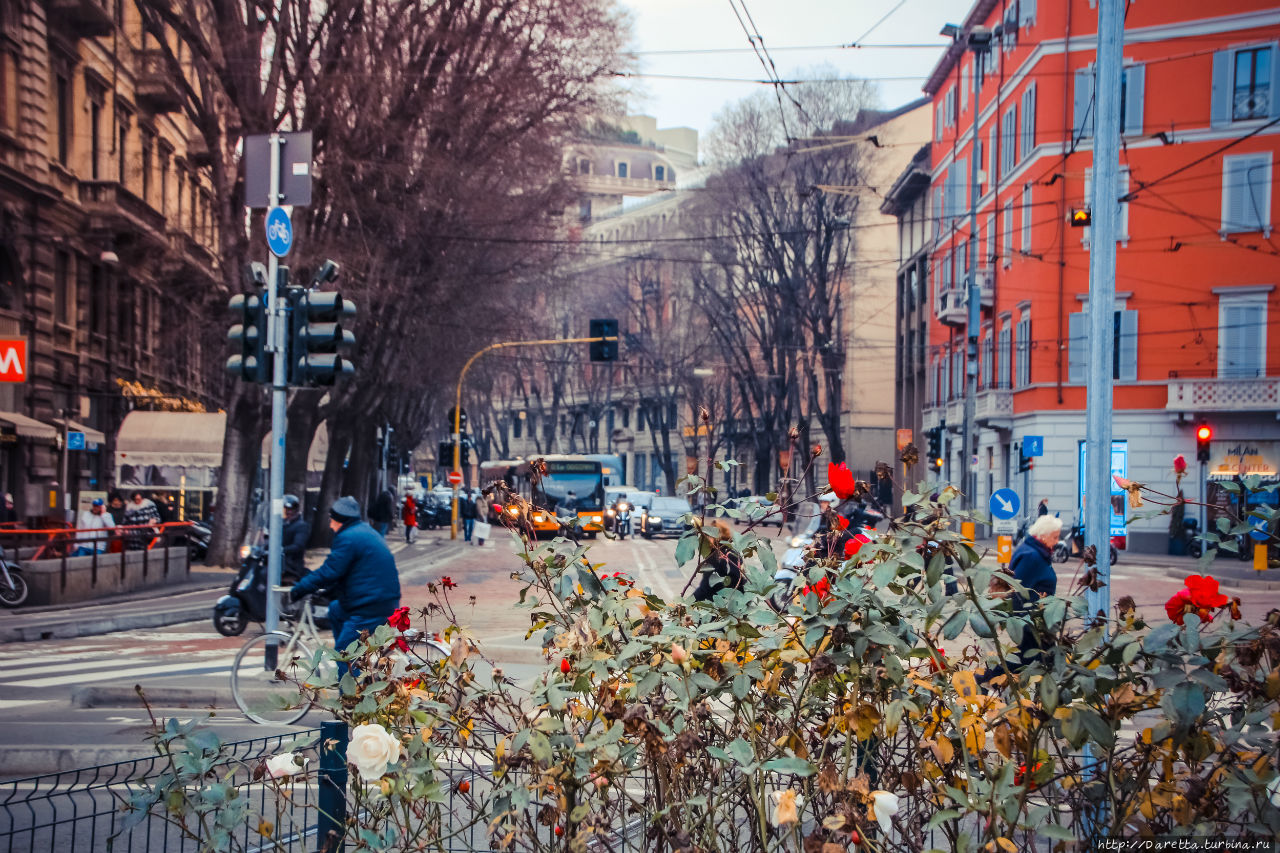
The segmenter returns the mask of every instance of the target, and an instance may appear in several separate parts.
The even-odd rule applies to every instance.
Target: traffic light
[[[1086,207],[1072,209],[1070,217],[1070,223],[1072,227],[1087,227],[1091,225],[1091,209]]]
[[[1210,444],[1213,432],[1211,427],[1206,424],[1202,423],[1198,427],[1196,432],[1197,446],[1197,459],[1201,462],[1209,462],[1211,458]]]
[[[468,422],[468,418],[465,409],[458,413],[456,407],[452,407],[448,410],[447,417],[447,425],[448,429],[453,430],[456,418],[458,425],[458,432],[463,433],[467,432]]]
[[[356,306],[336,292],[321,292],[289,287],[287,292],[290,306],[289,365],[287,383],[294,386],[331,386],[339,378],[354,374],[354,365],[342,353],[355,346],[355,335],[342,323],[356,315]]]
[[[441,467],[452,468],[454,448],[453,442],[449,441],[440,441],[438,447],[437,462]]]
[[[1018,473],[1025,473],[1034,469],[1034,457],[1026,456],[1020,448],[1019,453],[1019,462]]]
[[[614,319],[591,319],[589,323],[589,338],[612,338],[612,340],[594,341],[589,344],[590,350],[590,361],[599,362],[615,361],[618,356],[618,321]]]
[[[269,363],[265,353],[266,333],[266,301],[264,292],[248,292],[234,295],[227,305],[232,316],[233,324],[228,331],[228,339],[233,353],[226,362],[227,371],[234,376],[245,381],[263,383],[270,381]]]

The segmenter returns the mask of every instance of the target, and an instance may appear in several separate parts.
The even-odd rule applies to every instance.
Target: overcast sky
[[[689,77],[763,78],[765,72],[734,12],[746,7],[783,80],[796,76],[799,70],[829,64],[842,73],[885,80],[880,85],[882,106],[895,107],[922,96],[921,86],[940,54],[945,40],[937,34],[944,22],[959,22],[971,6],[968,0],[709,0],[623,0],[633,15],[635,42],[644,74]],[[656,116],[660,127],[691,126],[704,138],[720,108],[763,87],[757,84],[659,78],[653,75],[636,80],[637,95],[629,111]],[[841,49],[834,47],[861,39],[868,44],[930,44],[937,48],[888,48]],[[713,50],[733,47],[741,52],[662,55],[652,51]],[[832,46],[827,49],[787,50],[783,48]]]

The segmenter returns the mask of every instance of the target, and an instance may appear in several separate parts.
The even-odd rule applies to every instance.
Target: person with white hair
[[[1013,553],[1009,567],[1015,579],[1025,587],[1026,594],[1015,593],[1012,600],[1014,615],[1028,615],[1032,605],[1044,596],[1056,594],[1057,576],[1052,563],[1052,551],[1061,538],[1062,520],[1055,516],[1041,515],[1031,524],[1024,539]],[[1020,658],[1023,666],[1031,662],[1044,650],[1034,628],[1029,624],[1024,631],[1020,647]]]

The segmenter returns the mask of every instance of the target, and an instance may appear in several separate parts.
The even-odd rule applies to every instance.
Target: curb
[[[0,746],[0,765],[3,769],[3,779],[12,780],[55,773],[71,773],[99,766],[135,760],[145,761],[158,758],[154,750],[144,742],[137,745],[93,748],[44,746],[40,747],[12,746]]]
[[[154,628],[198,620],[207,617],[210,611],[210,604],[161,612],[124,614],[116,616],[81,619],[66,619],[0,629],[0,643],[27,642],[97,635],[124,630]]]
[[[236,706],[228,686],[217,688],[181,688],[160,686],[142,691],[152,708],[171,709],[200,709],[223,708],[232,709]],[[108,684],[82,687],[72,691],[70,701],[72,706],[78,708],[96,708],[101,707],[139,709],[143,706],[135,687]]]

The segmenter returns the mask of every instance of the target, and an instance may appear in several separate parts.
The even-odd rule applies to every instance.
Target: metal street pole
[[[268,274],[266,349],[273,354],[272,395],[272,434],[269,482],[268,592],[266,606],[265,629],[269,636],[278,629],[279,619],[278,599],[273,590],[281,584],[285,446],[287,426],[287,401],[284,298],[278,291],[279,263],[274,252],[268,251]],[[270,134],[268,148],[270,159],[268,213],[279,204],[280,193],[280,162],[284,139],[278,134]],[[265,669],[275,669],[277,645],[269,640],[266,646]]]
[[[969,184],[969,233],[967,243],[967,339],[965,373],[966,380],[962,432],[962,484],[967,508],[971,510],[977,507],[977,479],[973,458],[976,451],[973,445],[976,434],[975,424],[981,300],[977,277],[977,219],[979,159],[977,155],[979,108],[979,70],[976,64],[982,60],[982,51],[989,47],[991,35],[985,28],[974,27],[968,35],[968,47],[975,57],[972,78],[972,105],[973,113]]]
[[[1085,520],[1086,544],[1094,546],[1097,556],[1097,577],[1103,586],[1087,595],[1090,615],[1109,615],[1112,411],[1113,403],[1113,359],[1116,251],[1119,213],[1118,188],[1124,0],[1098,0],[1098,39],[1094,101],[1096,112],[1093,161],[1090,250],[1090,279],[1088,309],[1089,346],[1086,406],[1086,493]]]

